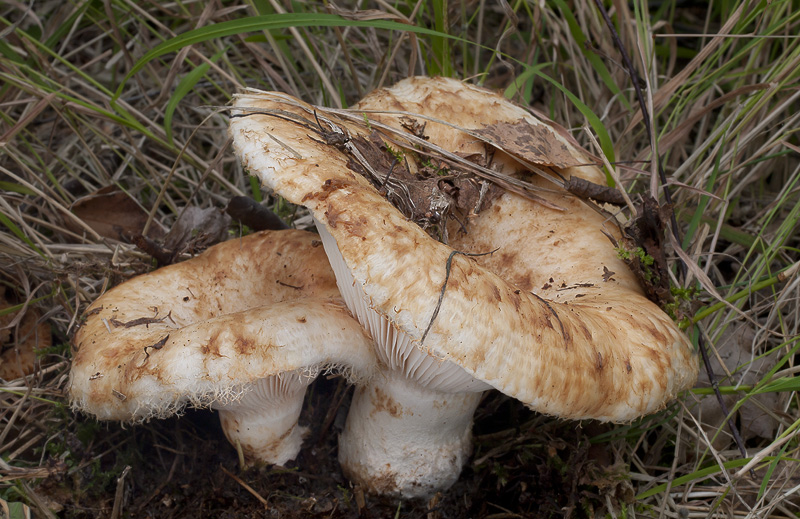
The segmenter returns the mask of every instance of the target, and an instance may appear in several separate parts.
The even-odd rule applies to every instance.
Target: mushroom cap
[[[693,383],[698,370],[694,349],[672,320],[645,296],[603,232],[603,219],[566,192],[542,193],[543,198],[566,209],[560,212],[507,192],[470,222],[469,237],[453,241],[453,245],[484,254],[496,244],[502,245],[498,252],[482,260],[453,254],[453,249],[433,239],[394,208],[365,178],[351,170],[346,153],[310,137],[307,127],[266,113],[273,109],[305,117],[314,110],[285,95],[264,93],[238,95],[230,128],[235,147],[245,167],[288,201],[306,206],[332,235],[355,281],[362,287],[371,307],[434,356],[456,363],[472,376],[546,414],[575,419],[592,418],[609,421],[626,421],[655,411]],[[458,103],[474,116],[472,129],[485,130],[497,122],[525,122],[556,138],[574,157],[576,166],[588,162],[585,155],[553,128],[494,93],[448,79],[413,78],[375,96],[391,94],[395,104],[379,103],[382,109],[405,111],[407,105],[424,112],[426,103]],[[562,164],[561,175],[575,175],[597,181],[597,170]],[[494,232],[485,236],[475,230],[483,219],[489,229],[503,224],[505,215],[512,219],[507,225],[508,238]],[[447,275],[448,258],[452,260],[440,312],[432,321]],[[604,266],[617,274],[604,282]],[[494,155],[503,165],[512,163],[499,152]],[[428,93],[420,96],[419,84]]]
[[[187,405],[223,407],[235,403],[260,380],[283,373],[313,371],[321,368],[345,366],[357,375],[367,376],[371,369],[370,341],[339,299],[333,275],[319,241],[310,232],[292,231],[267,231],[222,243],[194,258],[132,279],[109,291],[90,306],[73,341],[73,361],[69,389],[73,407],[105,420],[139,420],[169,416]]]

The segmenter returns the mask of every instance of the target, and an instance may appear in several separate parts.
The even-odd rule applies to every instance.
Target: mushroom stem
[[[324,225],[318,224],[317,228],[335,274],[340,291],[350,310],[369,332],[375,342],[375,351],[380,367],[379,374],[371,379],[369,385],[357,388],[340,442],[339,459],[344,470],[351,479],[378,493],[417,497],[429,495],[454,483],[471,449],[470,428],[473,414],[483,392],[492,387],[474,378],[452,362],[427,353],[405,333],[369,306],[369,299],[349,271],[333,237]]]
[[[277,375],[260,380],[248,387],[244,395],[228,403],[216,403],[213,407],[218,410],[223,431],[232,445],[240,444],[248,463],[265,463],[283,465],[297,456],[307,429],[298,425],[298,419],[301,412],[306,388],[314,380],[314,376],[294,372]]]
[[[339,460],[346,476],[370,491],[406,497],[422,497],[451,486],[458,478],[461,469],[471,451],[471,432],[472,416],[481,398],[481,392],[448,393],[429,389],[396,373],[388,372],[373,378],[368,385],[358,387],[354,395],[345,428],[339,440]]]

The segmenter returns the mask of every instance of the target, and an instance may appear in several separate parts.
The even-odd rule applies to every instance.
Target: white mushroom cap
[[[198,257],[139,276],[107,292],[88,309],[85,320],[73,339],[73,361],[69,390],[73,406],[100,419],[138,421],[175,414],[187,405],[212,407],[221,410],[223,427],[232,444],[238,442],[249,459],[283,464],[297,455],[302,433],[296,426],[306,387],[320,369],[342,368],[356,376],[369,376],[374,360],[369,339],[341,302],[323,250],[314,234],[298,231],[265,232],[217,245]]]
[[[697,374],[696,356],[690,343],[665,313],[648,300],[603,233],[603,218],[567,193],[541,192],[542,198],[567,210],[558,211],[507,192],[470,221],[468,236],[452,239],[451,245],[462,252],[485,253],[500,247],[498,253],[477,259],[452,254],[453,249],[434,240],[392,206],[367,180],[351,170],[347,154],[310,138],[308,128],[263,112],[276,109],[304,117],[313,110],[281,94],[245,94],[236,98],[237,116],[230,125],[234,143],[245,167],[289,201],[306,206],[330,233],[367,305],[429,355],[459,365],[468,375],[526,403],[532,409],[563,418],[625,421],[659,410],[680,391],[691,386]],[[544,123],[493,93],[448,79],[412,78],[391,89],[371,94],[358,108],[422,112],[478,131],[499,122],[524,122],[547,134],[565,154],[559,159],[562,176],[574,175],[602,182],[602,176],[596,168],[569,168],[563,157],[574,156],[576,165],[590,162],[557,128]],[[429,122],[426,137],[461,154],[485,148],[476,138]],[[368,483],[382,468],[375,465],[358,479]],[[514,162],[498,151],[495,161],[509,169]],[[451,266],[444,296],[439,304],[449,258]],[[606,282],[604,267],[616,274]],[[384,122],[400,117],[387,115]],[[438,306],[439,315],[430,322]],[[546,182],[534,177],[532,183]]]

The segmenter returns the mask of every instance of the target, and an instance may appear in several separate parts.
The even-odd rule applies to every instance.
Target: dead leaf
[[[597,487],[598,491],[601,496],[610,498],[611,502],[616,509],[635,502],[635,492],[629,476],[630,467],[625,462],[618,462],[609,466],[601,466],[590,464],[586,467],[579,479],[579,483],[583,485],[589,485]]]
[[[390,20],[402,23],[409,23],[407,18],[380,10],[374,9],[357,10],[353,11],[341,8],[330,2],[327,9],[333,14],[336,14],[346,19],[351,20],[369,21],[376,20]]]
[[[351,155],[348,167],[371,181],[376,188],[385,193],[388,200],[406,216],[425,229],[432,223],[438,223],[440,217],[447,212],[450,201],[438,188],[439,175],[442,171],[423,168],[418,176],[407,169],[408,161],[402,160],[387,147],[380,135],[373,131],[368,138],[357,136],[351,140],[353,147],[358,151],[358,155]]]
[[[454,168],[446,162],[431,158],[422,164],[417,164],[414,157],[406,155],[401,156],[387,145],[379,133],[373,131],[368,137],[354,136],[349,143],[358,153],[350,153],[349,168],[368,179],[401,212],[435,237],[446,242],[446,226],[440,225],[457,209],[463,217],[477,212],[503,192],[493,184],[482,187],[474,176]]]
[[[91,194],[81,198],[71,205],[70,211],[74,214],[102,237],[131,243],[135,235],[140,235],[148,218],[148,213],[140,206],[125,192],[112,185],[103,188]],[[151,225],[148,236],[155,239],[163,237],[164,233],[159,225]],[[66,220],[65,224],[71,231],[80,233],[82,229],[73,222]]]
[[[717,355],[710,355],[711,366],[719,385],[756,385],[780,357],[780,351],[760,358],[758,352],[753,352],[755,332],[750,323],[736,323],[725,330],[717,342],[716,349]],[[753,396],[737,410],[740,435],[745,441],[756,437],[768,439],[774,439],[776,429],[779,425],[778,421],[763,409],[768,409],[778,412],[783,406],[784,395],[776,393],[764,393]],[[710,439],[721,428],[725,429],[725,417],[716,398],[708,395],[700,402],[701,421]],[[732,443],[732,439],[723,432],[717,435],[713,443],[716,449],[725,449]],[[740,395],[722,395],[729,410],[733,408]],[[701,375],[696,387],[711,387],[706,375]]]
[[[471,130],[470,133],[492,146],[513,156],[534,164],[563,168],[576,165],[577,161],[570,152],[567,146],[557,137],[556,133],[544,126],[533,125],[526,121],[522,120],[515,122],[501,122],[478,129]]]
[[[225,240],[227,236],[228,229],[232,218],[215,208],[202,209],[191,205],[181,212],[179,217],[165,238],[164,243],[165,248],[178,254],[190,249],[202,249]]]
[[[0,379],[13,380],[29,374],[33,372],[36,358],[36,350],[48,348],[53,344],[50,329],[47,323],[38,323],[41,315],[36,309],[28,307],[23,317],[16,323],[19,311],[8,314],[0,317]],[[11,306],[0,295],[0,310]]]
[[[425,134],[425,129],[427,125],[427,122],[420,123],[417,119],[407,116],[402,116],[399,120],[404,129],[409,132],[421,139],[428,140],[428,138]]]

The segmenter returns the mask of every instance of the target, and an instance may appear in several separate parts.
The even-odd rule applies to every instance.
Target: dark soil
[[[160,519],[214,517],[224,518],[277,517],[374,518],[395,517],[437,519],[455,518],[548,517],[591,517],[604,508],[609,493],[614,503],[631,499],[616,485],[604,485],[612,468],[608,444],[590,447],[587,429],[574,422],[556,422],[526,410],[521,404],[496,393],[488,394],[475,416],[475,450],[456,485],[429,500],[397,500],[365,494],[345,480],[336,461],[339,426],[346,415],[346,403],[333,410],[329,406],[347,391],[345,401],[349,401],[349,390],[340,379],[327,380],[321,377],[309,392],[301,421],[311,428],[298,458],[287,466],[240,469],[236,451],[225,438],[214,411],[189,409],[184,416],[137,426],[102,423],[81,417],[66,431],[56,432],[47,449],[46,464],[59,470],[36,486],[36,491],[51,502],[60,517],[74,519],[111,518],[116,496],[118,517]],[[127,465],[131,468],[121,483],[117,481]]]

